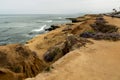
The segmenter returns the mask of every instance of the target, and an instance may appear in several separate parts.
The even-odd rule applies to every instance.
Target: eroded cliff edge
[[[70,80],[75,80],[79,78],[83,79],[81,80],[87,80],[85,79],[89,78],[89,80],[98,79],[104,79],[104,80],[108,78],[110,74],[114,76],[110,79],[116,78],[119,79],[119,75],[116,71],[120,69],[117,66],[117,70],[114,70],[115,66],[114,65],[115,65],[120,67],[120,66],[117,62],[119,61],[120,53],[119,54],[120,40],[119,42],[120,36],[119,32],[120,24],[120,19],[118,18],[113,18],[108,16],[100,15],[85,15],[85,16],[72,19],[73,21],[74,19],[73,23],[65,24],[61,25],[56,29],[49,32],[45,34],[40,35],[34,38],[29,41],[24,45],[17,44],[13,44],[0,47],[0,51],[1,55],[0,60],[1,58],[0,68],[1,66],[0,72],[0,76],[2,80],[9,80],[11,79],[10,78],[5,76],[15,76],[10,80],[16,80],[21,80],[28,77],[32,77],[36,76],[35,78],[31,78],[30,80],[40,80],[38,79],[45,80],[54,80],[52,79],[59,80],[66,80],[65,76],[69,76],[66,78]],[[109,65],[113,65],[111,68],[107,68],[109,67]],[[90,74],[96,76],[94,77],[90,76]],[[53,70],[49,72],[49,71],[52,67]],[[107,74],[103,77],[103,73]],[[100,70],[104,70],[101,73]],[[36,75],[39,73],[40,73],[37,77]],[[113,56],[114,54],[118,56]],[[86,63],[87,64],[82,64],[82,63]],[[105,65],[105,67],[101,66]],[[112,69],[112,71],[108,70]],[[46,74],[46,70],[48,71]],[[78,64],[78,66],[75,65]],[[84,77],[87,76],[87,78]],[[100,67],[95,67],[98,66]],[[50,76],[45,76],[48,75]]]

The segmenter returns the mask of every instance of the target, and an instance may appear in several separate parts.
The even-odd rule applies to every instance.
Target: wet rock
[[[66,23],[66,25],[71,26],[75,24],[72,23]]]
[[[51,25],[51,27],[47,29],[44,30],[46,31],[51,31],[56,29],[60,27],[59,25]]]
[[[31,35],[35,34],[32,32],[27,33],[30,35]]]
[[[87,20],[89,19],[83,18],[65,18],[71,20],[73,22],[71,23],[82,22]]]
[[[74,23],[75,22],[80,22],[76,19],[78,18],[65,18],[69,20],[70,20]]]

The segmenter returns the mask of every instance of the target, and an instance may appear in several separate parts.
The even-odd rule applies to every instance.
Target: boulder
[[[56,29],[60,27],[59,25],[51,25],[51,27],[47,29],[44,30],[46,31],[51,31]]]
[[[87,20],[89,19],[87,19],[83,17],[84,18],[79,17],[77,18],[65,18],[71,20],[73,22],[71,23],[82,22]]]

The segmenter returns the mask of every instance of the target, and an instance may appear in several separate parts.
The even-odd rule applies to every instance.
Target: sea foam
[[[44,25],[38,29],[35,29],[31,31],[33,32],[40,32],[45,31],[45,27],[48,25]]]
[[[39,21],[36,23],[50,23],[54,21],[52,20],[48,20],[44,21]]]

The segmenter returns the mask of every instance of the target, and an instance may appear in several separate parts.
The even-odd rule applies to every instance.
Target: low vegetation
[[[99,16],[101,17],[96,18],[96,22],[95,20],[94,24],[89,25],[91,26],[93,30],[89,31],[85,31],[84,33],[80,34],[81,37],[88,38],[92,38],[98,40],[102,40],[102,39],[106,40],[110,40],[115,41],[120,40],[120,33],[118,31],[119,28],[117,26],[111,25],[106,22],[103,17]]]

